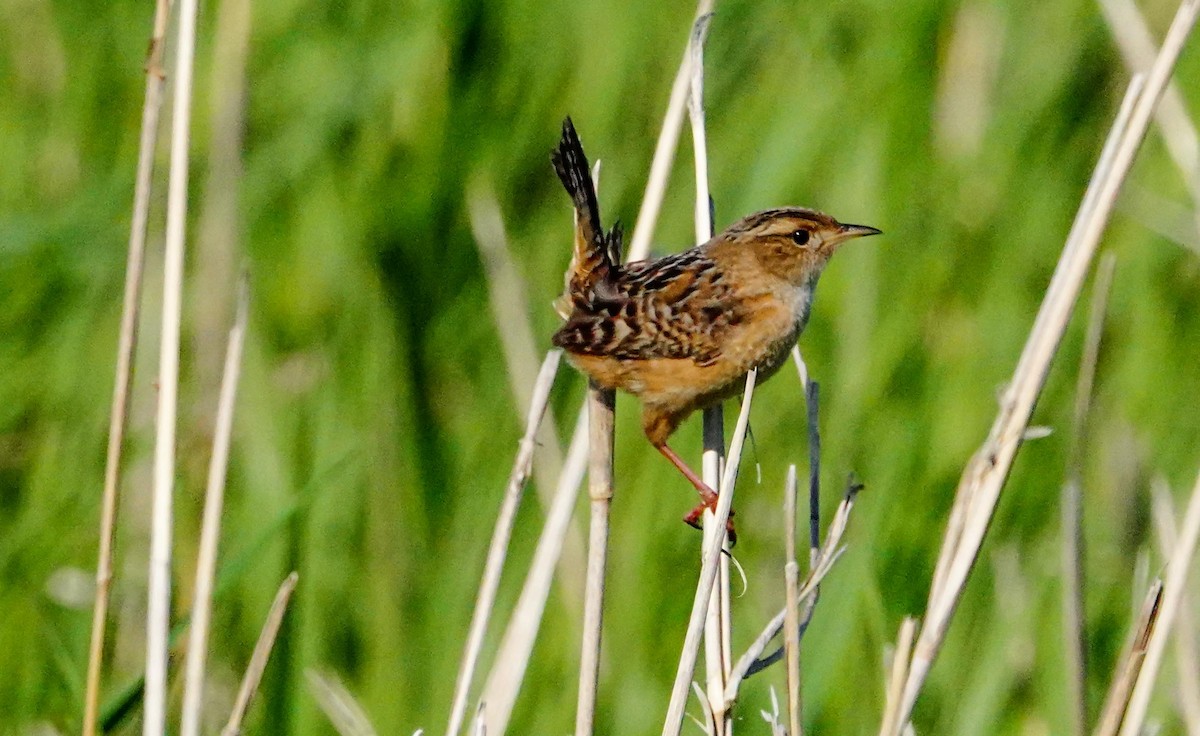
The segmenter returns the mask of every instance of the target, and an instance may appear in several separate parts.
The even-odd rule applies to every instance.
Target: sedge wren
[[[570,196],[577,214],[572,261],[558,310],[566,321],[553,337],[553,343],[565,350],[569,361],[602,388],[627,390],[641,401],[643,430],[651,443],[696,487],[702,502],[684,520],[694,526],[705,508],[715,508],[716,494],[667,444],[667,439],[688,415],[738,394],[750,369],[758,367],[760,382],[778,371],[807,323],[817,280],[834,252],[846,241],[882,232],[872,227],[840,223],[822,212],[794,207],[765,210],[742,218],[704,244],[658,259],[622,264],[620,260],[622,233],[619,223],[607,232],[602,228],[594,185],[581,144],[569,117],[564,121],[561,140],[551,157],[556,173]]]

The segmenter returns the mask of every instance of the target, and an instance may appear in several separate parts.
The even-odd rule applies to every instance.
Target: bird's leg
[[[705,510],[711,510],[715,515],[718,498],[718,494],[697,475],[666,443],[654,445],[687,479],[694,486],[701,498],[701,503],[684,517],[685,522],[697,529],[701,528],[700,520]],[[726,525],[728,537],[731,546],[736,543],[736,535],[732,518],[734,514],[732,508]]]
[[[670,448],[666,443],[655,446],[687,479],[695,488],[699,494],[705,506],[711,506],[715,509],[718,494],[712,489],[683,461],[681,457]]]

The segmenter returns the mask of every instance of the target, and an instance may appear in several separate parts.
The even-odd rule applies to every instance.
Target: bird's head
[[[880,234],[880,230],[869,226],[840,223],[832,217],[819,211],[802,208],[781,208],[759,212],[743,218],[726,229],[721,236],[729,242],[752,248],[765,267],[793,281],[802,281],[816,276],[840,246],[850,240],[861,237]]]

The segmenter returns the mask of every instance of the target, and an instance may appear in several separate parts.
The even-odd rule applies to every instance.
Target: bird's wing
[[[613,282],[615,296],[589,309],[577,308],[554,337],[554,344],[576,353],[610,356],[623,359],[690,358],[700,365],[710,364],[719,358],[724,335],[730,327],[742,321],[744,313],[720,267],[700,250],[694,248],[659,260],[629,264],[620,268]]]

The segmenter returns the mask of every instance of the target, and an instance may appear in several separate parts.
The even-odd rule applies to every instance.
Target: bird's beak
[[[850,224],[841,224],[835,234],[828,242],[832,245],[838,245],[846,241],[857,238],[874,235],[881,234],[881,230],[870,226]]]

